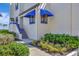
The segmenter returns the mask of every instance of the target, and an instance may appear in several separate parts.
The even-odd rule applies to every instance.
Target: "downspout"
[[[70,12],[71,10],[71,14],[70,17],[71,15],[71,20],[70,31],[72,36],[72,4],[71,2],[71,7]]]

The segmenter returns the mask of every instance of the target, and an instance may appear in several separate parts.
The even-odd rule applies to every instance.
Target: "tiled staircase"
[[[29,39],[27,34],[24,29],[21,29],[19,25],[20,24],[15,23],[17,22],[14,22],[10,23],[10,26],[12,24],[15,25],[15,28],[16,26],[19,33],[17,33],[22,35],[20,39],[21,39],[21,41],[27,44],[29,44],[33,41],[30,39]],[[15,31],[17,30],[13,30]],[[16,33],[17,32],[15,32],[15,33]],[[19,42],[20,42],[20,41],[19,40]]]
[[[22,35],[22,39],[28,39],[28,35],[26,34],[25,30],[20,28],[19,24],[17,24],[17,26],[19,30]]]
[[[28,39],[28,35],[26,33],[24,29],[21,29],[22,37],[24,39]]]

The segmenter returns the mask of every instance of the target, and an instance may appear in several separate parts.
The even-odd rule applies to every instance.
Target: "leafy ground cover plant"
[[[0,34],[5,34],[3,35],[7,34],[11,34],[15,36],[16,38],[16,33],[8,31],[9,30],[0,30]]]
[[[3,35],[5,34],[0,34],[0,44],[2,45],[3,44],[7,44],[15,40],[14,36],[11,34],[7,34]]]
[[[0,56],[28,56],[29,54],[29,50],[27,46],[23,44],[14,42],[13,42],[11,43],[10,43],[6,45],[0,45]]]
[[[49,33],[45,34],[39,41],[34,41],[33,44],[37,46],[43,50],[50,53],[59,53],[61,55],[65,55],[69,52],[79,47],[79,38],[77,36],[73,36],[68,34],[54,34]],[[37,42],[38,42],[38,43],[37,44]]]
[[[22,43],[17,43],[14,41],[16,36],[16,34],[12,32],[10,32],[7,30],[0,30],[0,56],[28,56],[29,54],[29,47],[28,49],[27,45],[21,44]]]

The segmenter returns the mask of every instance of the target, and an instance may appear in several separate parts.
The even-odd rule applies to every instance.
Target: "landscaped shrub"
[[[42,49],[48,49],[47,45],[49,44],[46,42],[41,41],[40,40],[39,45],[41,48]]]
[[[67,52],[69,50],[65,47],[61,48],[56,48],[58,49],[60,54],[63,54]]]
[[[29,54],[29,50],[27,46],[23,44],[14,42],[13,42],[11,43],[10,43],[6,45],[0,45],[0,56],[28,56]]]
[[[44,35],[44,40],[55,41],[55,40],[58,41],[60,40],[61,43],[63,41],[59,39],[63,39],[68,40],[72,38],[75,39],[79,39],[77,37],[68,35],[69,34],[54,34],[48,33]]]
[[[47,43],[49,42],[44,42],[40,41],[40,45],[41,49],[45,50],[50,53],[62,53],[67,51],[68,50],[64,47],[60,47],[62,46],[57,44],[56,45],[52,44]]]
[[[32,43],[33,46],[36,46],[37,41],[35,40],[33,40]]]
[[[0,30],[0,34],[5,34],[3,35],[8,34],[13,34],[16,38],[16,33],[12,32],[9,32],[8,30]]]
[[[16,34],[14,32],[10,32],[7,30],[0,30],[0,44],[6,44],[11,42],[15,40]]]
[[[3,35],[5,34],[0,34],[0,44],[7,44],[13,41],[14,41],[15,38],[14,37],[12,34],[7,34]]]
[[[16,37],[16,33],[12,32],[10,32],[8,33],[14,35],[14,37]]]
[[[51,53],[58,53],[60,51],[58,49],[53,46],[49,44],[47,45],[48,49],[48,52]]]
[[[63,43],[64,46],[68,45],[72,48],[76,48],[79,47],[79,38],[77,36],[73,36],[66,34],[53,34],[49,33],[44,35],[44,39],[45,41],[49,40],[48,41],[53,43],[54,41],[54,44],[58,44],[58,43],[62,45]],[[49,37],[49,39],[47,39],[45,38]],[[52,35],[52,40],[51,38]],[[53,38],[54,38],[54,39],[53,40]]]
[[[65,44],[64,45],[69,43],[70,44],[75,44],[73,45],[77,44],[75,45],[79,46],[79,38],[77,36],[73,36],[66,34],[55,34],[47,33],[47,35],[46,33],[42,39],[45,41],[48,41],[54,43],[55,44],[59,44],[57,43],[61,44]]]
[[[65,53],[67,53],[73,50],[78,48],[79,46],[79,37],[78,36],[74,36],[67,34],[54,34],[49,33],[45,34],[42,38],[41,36],[41,40],[32,42],[35,43],[33,44],[44,50],[47,52],[52,53],[59,53],[65,55]]]
[[[11,48],[10,50],[8,45],[0,45],[0,56],[12,56],[13,54],[13,52],[11,50]]]
[[[23,44],[14,42],[16,35],[15,33],[11,32],[10,32],[7,30],[0,30],[0,56],[28,56],[29,54],[29,50],[27,46]]]
[[[12,42],[14,43],[9,44],[9,47],[12,51],[15,56],[28,56],[29,54],[29,50],[27,46],[23,44],[19,43],[18,43]]]
[[[0,33],[5,33],[5,34],[10,32],[7,30],[0,30]]]

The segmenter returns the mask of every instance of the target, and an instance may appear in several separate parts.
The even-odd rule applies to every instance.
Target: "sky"
[[[8,3],[0,3],[0,12],[9,13],[10,9],[10,4]]]
[[[10,10],[10,4],[8,3],[0,3],[0,15],[1,13],[2,17],[0,17],[0,23],[3,24],[8,24],[9,26],[9,22],[10,14],[9,16]]]

